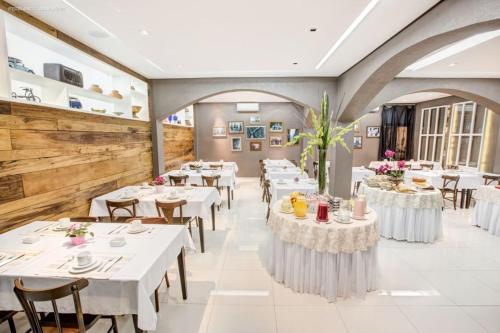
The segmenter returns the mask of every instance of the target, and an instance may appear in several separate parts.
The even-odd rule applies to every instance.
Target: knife
[[[4,266],[9,263],[18,259],[24,256],[25,256],[24,252],[23,254],[21,254],[12,258],[8,259],[1,263],[0,262],[0,267]]]
[[[121,256],[117,258],[111,263],[110,263],[104,271],[105,272],[106,272],[114,265],[120,261],[123,257],[124,256]]]

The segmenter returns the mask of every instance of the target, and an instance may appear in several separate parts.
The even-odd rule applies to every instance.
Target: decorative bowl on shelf
[[[138,114],[139,114],[142,108],[141,106],[136,105],[132,105],[132,108],[133,118],[139,118]]]
[[[106,109],[101,109],[92,107],[91,110],[91,111],[104,114],[105,112],[106,114]]]
[[[123,115],[125,113],[123,112],[113,112],[114,115],[119,116]]]
[[[89,89],[90,90],[95,92],[98,93],[102,94],[103,92],[102,88],[100,88],[98,84],[92,84]]]
[[[108,95],[111,97],[113,97],[119,99],[123,99],[123,97],[119,92],[118,90],[112,90],[110,94]]]

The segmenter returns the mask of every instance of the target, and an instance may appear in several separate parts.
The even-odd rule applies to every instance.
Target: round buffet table
[[[274,204],[270,213],[269,224],[271,231],[267,246],[267,269],[277,282],[282,283],[296,292],[322,295],[332,302],[338,297],[348,298],[352,295],[363,297],[368,292],[376,289],[377,264],[377,243],[379,239],[377,216],[375,212],[366,215],[366,220],[354,221],[350,224],[341,224],[333,221],[333,215],[330,213],[330,224],[317,224],[313,214],[308,214],[307,219],[298,219],[292,214],[284,214],[279,211],[281,200]]]
[[[473,224],[479,226],[483,229],[488,230],[492,234],[496,236],[500,236],[500,189],[497,189],[493,186],[480,186],[475,194],[476,204],[474,209],[474,213],[472,218]]]
[[[380,233],[382,237],[390,239],[403,240],[413,242],[433,242],[441,238],[443,233],[442,220],[442,212],[443,202],[442,195],[439,190],[426,191],[422,191],[412,194],[393,191],[388,191],[377,188],[368,187],[366,184],[362,184],[358,193],[365,193],[368,206],[376,211],[378,215],[380,226]]]

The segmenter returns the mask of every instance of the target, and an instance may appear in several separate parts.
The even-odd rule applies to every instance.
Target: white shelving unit
[[[35,74],[18,69],[9,68],[7,72],[10,85],[10,91],[0,91],[0,98],[32,104],[38,104],[80,112],[99,114],[116,117],[149,121],[149,108],[148,87],[147,83],[99,60],[0,10],[0,25],[4,25],[0,31],[5,36],[0,36],[0,42],[5,41],[7,54],[0,54],[0,60],[7,64],[9,56],[19,59],[23,62],[24,66],[33,70]],[[43,63],[58,63],[81,72],[83,76],[83,88],[48,78],[43,76]],[[40,103],[18,98],[13,98],[12,93],[23,95],[22,87],[31,88],[34,94],[41,99]],[[69,97],[77,98],[82,104],[82,109],[69,108]],[[136,105],[142,107],[137,119],[133,117],[132,108]],[[103,90],[102,94],[89,89],[92,84],[98,84]],[[124,97],[120,99],[109,95],[112,90],[116,90]],[[92,108],[106,110],[105,114],[92,111]]]

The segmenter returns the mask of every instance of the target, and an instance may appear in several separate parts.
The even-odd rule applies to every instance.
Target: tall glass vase
[[[327,188],[327,181],[326,177],[327,177],[326,173],[327,149],[318,149],[318,184],[319,194],[322,195],[327,194],[328,189]]]

